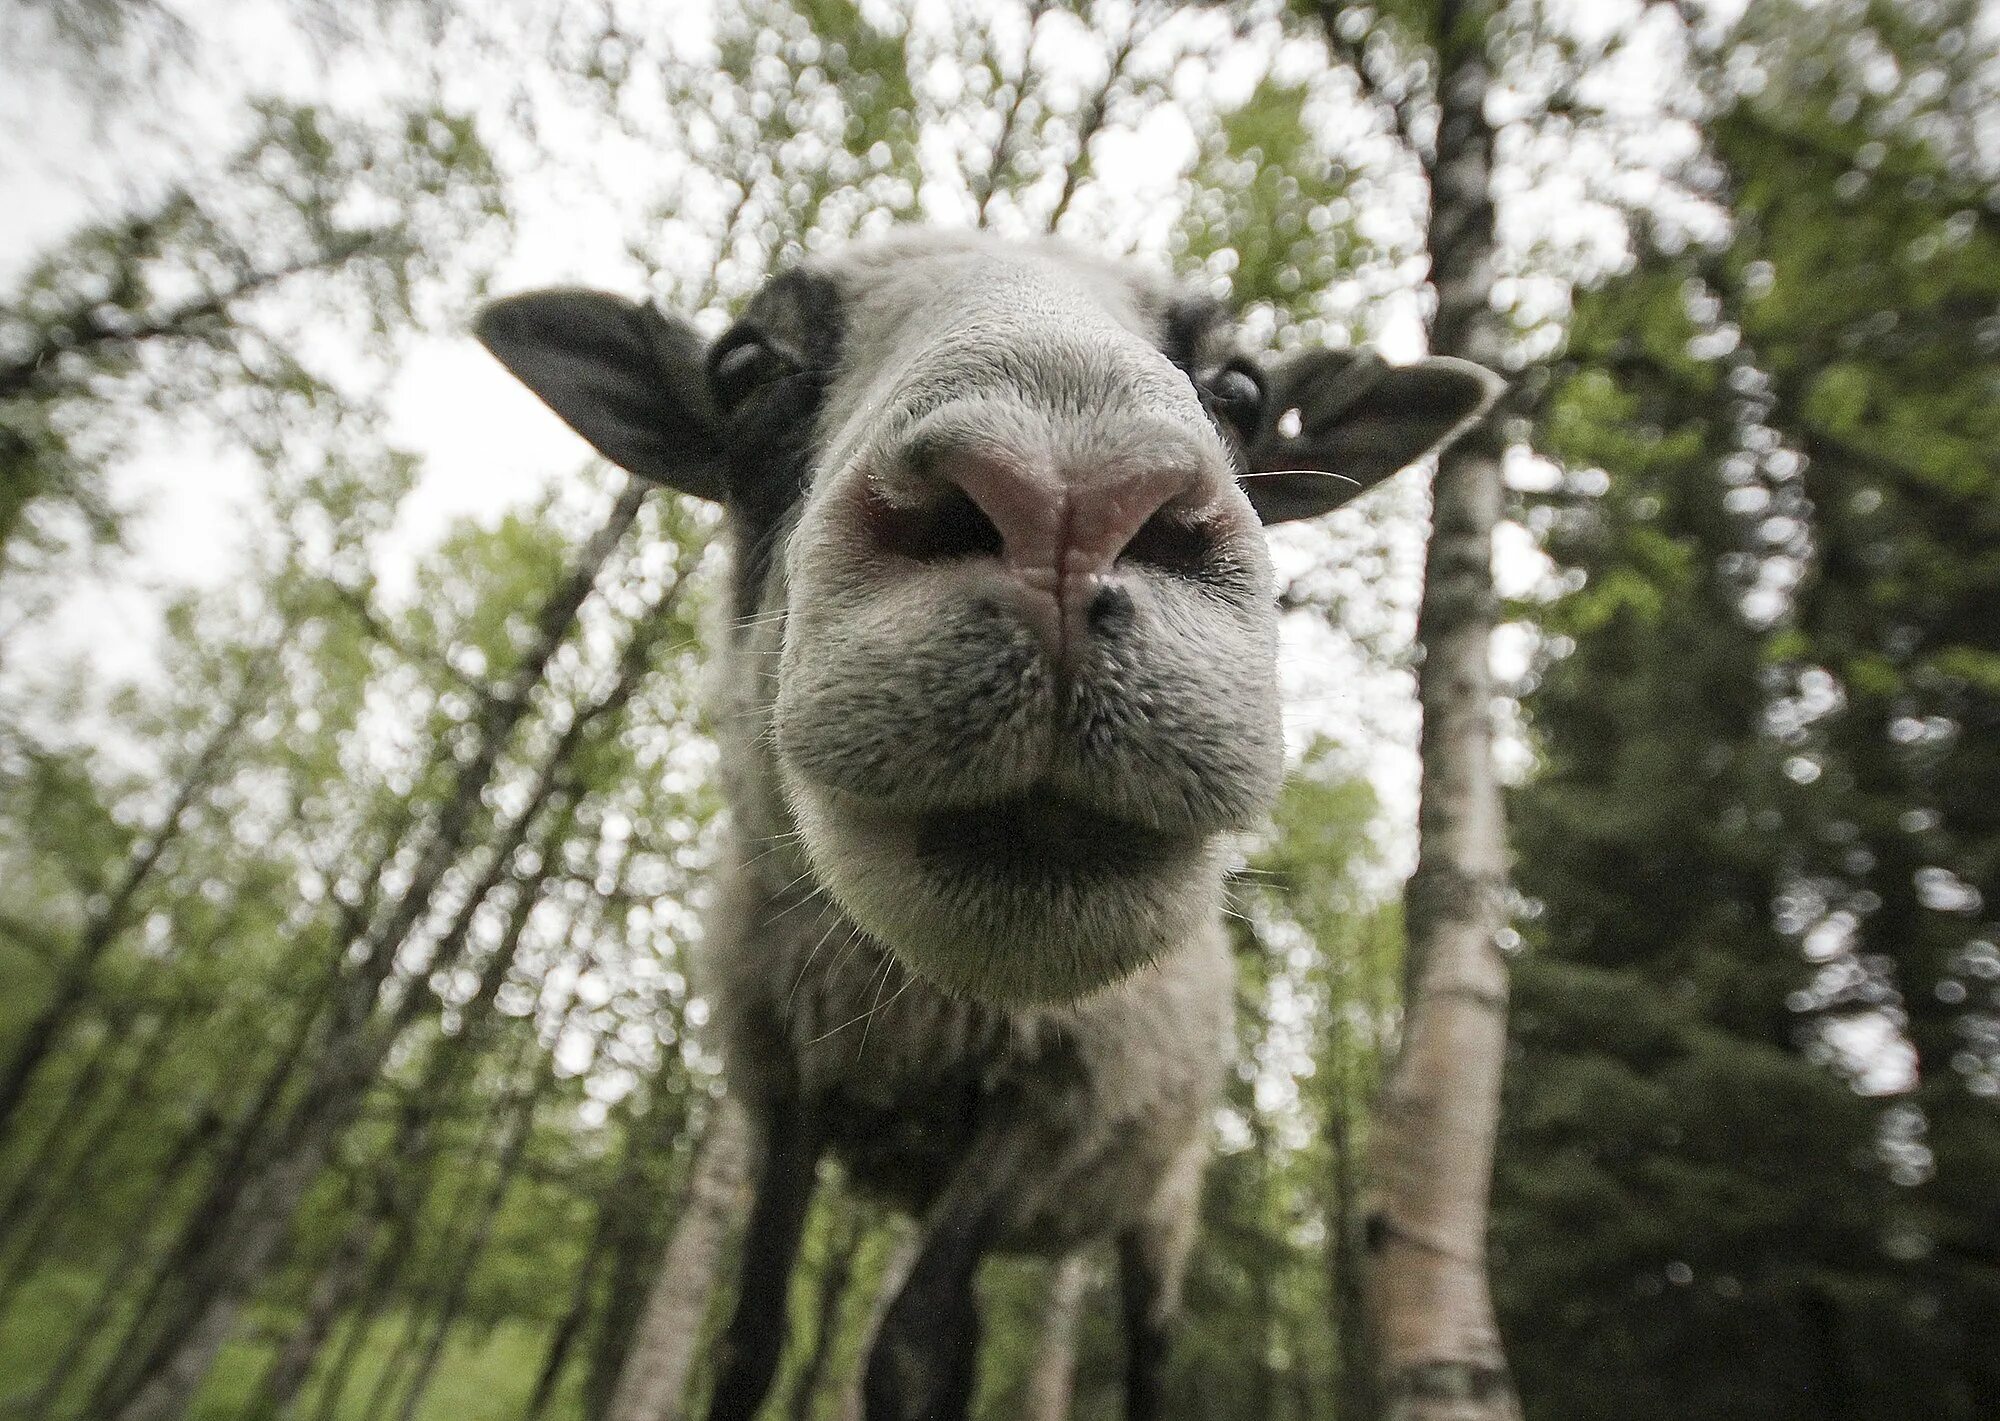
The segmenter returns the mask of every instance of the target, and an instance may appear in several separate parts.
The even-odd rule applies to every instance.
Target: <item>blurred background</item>
[[[719,811],[699,663],[717,583],[711,515],[625,485],[465,335],[483,293],[567,281],[649,296],[718,329],[770,270],[909,220],[1044,233],[1174,268],[1242,308],[1253,341],[1425,349],[1439,33],[1479,55],[1495,149],[1491,306],[1505,335],[1508,511],[1494,553],[1505,618],[1493,649],[1513,845],[1515,1002],[1494,1203],[1492,1274],[1510,1359],[1530,1418],[1990,1421],[2000,1408],[2000,16],[1973,0],[1449,0],[1168,6],[1137,0],[489,0],[13,0],[0,19],[0,813],[0,1417],[525,1421],[607,1415],[720,1089],[688,978]],[[1172,1397],[1182,1418],[1368,1417],[1356,1264],[1370,1102],[1396,1042],[1417,774],[1412,645],[1427,517],[1423,477],[1410,473],[1313,528],[1280,530],[1292,788],[1235,883],[1241,1058],[1222,1111]],[[1035,1415],[1053,1370],[1074,1368],[1074,1417],[1117,1416],[1120,1346],[1106,1259],[990,1267],[982,1417]],[[833,1188],[812,1215],[773,1416],[844,1419],[871,1310],[908,1246],[897,1223]]]

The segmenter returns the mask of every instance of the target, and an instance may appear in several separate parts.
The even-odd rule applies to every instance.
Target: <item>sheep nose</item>
[[[931,461],[930,471],[945,499],[932,507],[915,539],[901,539],[903,551],[928,560],[997,553],[1007,576],[1002,589],[1059,664],[1069,665],[1093,631],[1104,630],[1119,608],[1130,605],[1119,563],[1141,564],[1197,576],[1210,558],[1222,482],[1182,465],[1093,472],[1089,477],[1065,479],[1051,470],[960,447]]]

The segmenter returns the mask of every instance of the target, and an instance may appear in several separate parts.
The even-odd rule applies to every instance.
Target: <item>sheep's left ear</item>
[[[502,364],[603,455],[631,473],[693,495],[719,501],[726,496],[722,438],[709,389],[707,344],[689,322],[603,292],[561,288],[521,293],[489,304],[478,316],[473,333]]]
[[[1449,441],[1491,406],[1504,386],[1499,377],[1470,362],[1440,356],[1397,368],[1367,350],[1312,350],[1281,360],[1264,372],[1265,394],[1256,426],[1245,442],[1245,491],[1265,524],[1313,517],[1332,510]]]

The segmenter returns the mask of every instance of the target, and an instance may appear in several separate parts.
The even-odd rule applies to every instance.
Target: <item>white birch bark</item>
[[[1488,1201],[1506,1041],[1507,972],[1499,941],[1504,921],[1505,828],[1492,751],[1493,699],[1488,651],[1498,616],[1491,574],[1492,540],[1503,502],[1499,445],[1484,426],[1445,452],[1437,474],[1419,627],[1422,779],[1418,865],[1406,889],[1409,965],[1403,1044],[1383,1095],[1374,1146],[1374,1198],[1369,1214],[1370,1310],[1386,1421],[1511,1421],[1519,1415],[1493,1312],[1487,1273]],[[1491,0],[1438,0],[1434,16],[1439,129],[1425,166],[1432,190],[1428,234],[1437,307],[1431,334],[1433,351],[1497,366],[1505,334],[1490,305],[1496,242],[1491,186],[1494,134],[1483,108],[1494,79],[1486,51]]]
[[[1022,1414],[1023,1421],[1068,1421],[1072,1406],[1077,1360],[1077,1336],[1090,1279],[1088,1260],[1080,1251],[1060,1259],[1051,1267],[1042,1323],[1034,1364],[1028,1376]]]
[[[668,1243],[608,1409],[607,1421],[675,1421],[682,1416],[696,1349],[731,1226],[743,1213],[753,1150],[752,1131],[746,1114],[727,1098],[718,1107],[695,1164],[685,1205]]]

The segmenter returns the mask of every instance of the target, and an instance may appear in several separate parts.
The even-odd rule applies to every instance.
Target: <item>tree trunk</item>
[[[664,1254],[630,1353],[624,1361],[606,1421],[666,1421],[679,1417],[698,1342],[728,1234],[743,1205],[753,1146],[749,1119],[731,1099],[720,1101],[693,1169],[686,1201]]]
[[[535,1110],[554,1081],[554,1056],[545,1052],[532,1086],[520,1095],[491,1180],[477,1210],[476,1221],[467,1237],[450,1239],[451,1270],[429,1325],[427,1338],[397,1412],[398,1421],[413,1421],[449,1340],[451,1329],[462,1307],[474,1271],[490,1239],[494,1224],[523,1162],[532,1135]]]
[[[240,1305],[277,1257],[292,1220],[333,1147],[358,1112],[383,1061],[422,1008],[423,994],[412,990],[389,1021],[336,1035],[311,1073],[304,1095],[277,1133],[276,1143],[239,1194],[203,1224],[213,1246],[197,1250],[186,1263],[184,1305],[167,1324],[139,1370],[112,1394],[116,1405],[105,1410],[120,1421],[157,1421],[181,1414],[233,1330]],[[523,931],[543,883],[524,884],[505,933],[510,940]]]
[[[1071,1411],[1077,1361],[1077,1337],[1091,1276],[1087,1256],[1077,1251],[1061,1259],[1050,1270],[1047,1297],[1034,1362],[1027,1379],[1021,1421],[1067,1421]]]
[[[680,1171],[672,1203],[654,1206],[658,1162],[671,1160],[687,1141],[690,1096],[696,1092],[677,1053],[664,1051],[641,1108],[625,1123],[620,1167],[600,1192],[593,1246],[608,1263],[601,1288],[594,1288],[587,1304],[596,1322],[579,1392],[582,1415],[596,1421],[608,1414],[612,1398],[644,1312],[659,1260],[693,1179],[692,1164]]]
[[[4,1314],[16,1291],[44,1257],[65,1216],[63,1206],[85,1195],[84,1171],[99,1160],[118,1127],[125,1123],[126,1109],[149,1078],[169,1031],[171,1016],[154,1017],[137,1044],[134,1056],[106,1105],[70,1157],[48,1185],[25,1227],[18,1233],[19,1243],[13,1258],[0,1278],[0,1314]]]
[[[862,1239],[862,1228],[850,1209],[846,1211],[821,1269],[813,1314],[815,1329],[814,1342],[795,1379],[787,1410],[793,1421],[810,1421],[838,1338],[842,1308]]]
[[[476,749],[458,773],[404,890],[381,922],[371,923],[355,946],[362,957],[341,993],[323,1053],[277,1144],[218,1233],[218,1246],[193,1269],[193,1296],[109,1412],[117,1421],[164,1421],[181,1415],[234,1328],[239,1308],[275,1260],[290,1224],[327,1155],[361,1108],[368,1087],[400,1036],[421,1009],[426,994],[413,989],[386,1023],[370,1020],[380,988],[393,970],[398,950],[428,910],[471,830],[503,749],[528,709],[530,694],[568,633],[597,576],[637,514],[645,486],[632,479],[538,614],[536,640],[506,687],[481,706]],[[580,711],[544,765],[534,790],[491,856],[482,887],[489,891],[507,871],[509,857],[553,793],[588,723],[628,699],[639,677],[624,675],[604,701]],[[659,635],[669,619],[656,614],[642,621],[628,642],[627,656]],[[677,597],[685,579],[676,579],[665,597]]]
[[[1353,1122],[1366,1107],[1368,1091],[1355,1087],[1346,1064],[1351,1047],[1343,1047],[1337,1109],[1330,1112],[1324,1131],[1332,1165],[1331,1194],[1327,1209],[1325,1250],[1328,1294],[1333,1305],[1336,1372],[1334,1381],[1338,1416],[1366,1418],[1379,1414],[1368,1344],[1361,1249],[1361,1184]]]
[[[91,1345],[114,1314],[119,1298],[126,1296],[127,1286],[145,1261],[150,1231],[143,1220],[129,1230],[114,1261],[99,1283],[90,1303],[73,1321],[51,1367],[22,1410],[25,1416],[38,1418],[54,1415],[57,1401],[83,1373],[91,1351]],[[176,1143],[156,1177],[155,1201],[162,1205],[161,1213],[172,1213],[174,1188],[181,1174],[220,1130],[220,1116],[215,1112],[211,1098],[204,1098],[195,1105],[192,1125]]]
[[[160,1258],[93,1388],[86,1411],[92,1417],[104,1415],[130,1379],[140,1374],[159,1327],[155,1324],[182,1279],[213,1240],[213,1235],[242,1191],[257,1146],[308,1052],[316,1027],[337,983],[337,974],[330,968],[302,1002],[285,1041],[226,1136],[168,1249]],[[192,1162],[209,1127],[200,1119],[188,1133],[184,1158]]]
[[[16,1237],[21,1218],[46,1190],[45,1183],[62,1148],[74,1137],[74,1122],[81,1116],[122,1044],[116,1023],[107,1023],[104,1037],[94,1047],[73,1078],[61,1102],[52,1113],[48,1129],[22,1163],[4,1197],[0,1199],[0,1250],[4,1250],[6,1240]]]
[[[195,752],[157,826],[132,849],[116,884],[86,917],[77,948],[61,970],[50,999],[32,1019],[0,1072],[0,1137],[4,1134],[36,1071],[62,1035],[85,997],[98,960],[127,927],[140,892],[179,833],[185,816],[217,780],[229,748],[258,705],[265,683],[262,671],[250,672],[224,716]]]
[[[553,1399],[570,1354],[592,1311],[592,1300],[598,1275],[605,1253],[606,1232],[601,1211],[600,1220],[577,1272],[568,1307],[552,1332],[530,1397],[522,1413],[522,1421],[541,1421]]]
[[[1270,1234],[1282,1226],[1282,1214],[1273,1221],[1275,1144],[1269,1119],[1256,1102],[1253,1094],[1245,1114],[1257,1179],[1256,1242],[1245,1265],[1249,1278],[1255,1315],[1256,1349],[1247,1406],[1248,1414],[1266,1419],[1276,1415],[1279,1378],[1274,1362],[1280,1316],[1278,1293],[1281,1241]]]
[[[858,1362],[843,1391],[836,1421],[863,1421],[863,1384],[866,1360],[888,1311],[906,1281],[920,1251],[922,1240],[921,1231],[913,1226],[903,1231],[895,1240],[884,1263],[882,1279],[871,1303],[857,1351]]]
[[[1400,1054],[1388,1081],[1375,1138],[1376,1191],[1367,1227],[1373,1266],[1368,1289],[1387,1421],[1497,1421],[1519,1416],[1493,1313],[1486,1268],[1487,1210],[1505,1045],[1506,969],[1497,937],[1504,925],[1505,829],[1492,756],[1492,691],[1488,658],[1498,610],[1491,581],[1492,540],[1503,502],[1498,441],[1482,427],[1445,452],[1435,481],[1424,593],[1419,617],[1422,791],[1418,830],[1418,864],[1406,891],[1410,985]],[[1432,195],[1428,234],[1437,304],[1432,349],[1496,366],[1504,335],[1489,305],[1496,238],[1491,187],[1494,135],[1483,110],[1493,79],[1486,51],[1491,5],[1469,0],[1438,0],[1436,38],[1439,122],[1434,154],[1426,164]]]
[[[387,1269],[378,1263],[346,1321],[346,1328],[333,1359],[323,1370],[312,1415],[313,1421],[331,1421],[339,1414],[340,1405],[377,1317],[385,1309],[388,1297]]]
[[[277,1418],[289,1414],[340,1314],[354,1301],[367,1275],[367,1265],[381,1219],[370,1211],[352,1223],[315,1279],[298,1322],[279,1345],[259,1387],[258,1396],[245,1413],[248,1418]]]
[[[456,1249],[469,1221],[481,1215],[479,1202],[485,1195],[477,1183],[491,1156],[497,1161],[512,1134],[512,1125],[485,1116],[468,1152],[457,1163],[454,1172],[463,1183],[444,1211],[434,1252],[439,1267],[446,1269],[447,1281],[457,1265]],[[407,1288],[402,1331],[390,1363],[382,1368],[360,1414],[373,1418],[387,1418],[392,1399],[403,1385],[404,1365],[419,1366],[427,1347],[425,1290],[441,1298],[449,1291],[449,1281],[442,1287],[427,1289],[421,1284]],[[516,1075],[536,1039],[524,1033],[520,1047],[499,1073],[503,1081]],[[403,1260],[417,1217],[412,1213],[403,1232],[404,1247],[394,1251],[397,1262]],[[381,1275],[382,1298],[386,1300],[395,1271],[393,1266]],[[322,1413],[330,1410],[323,1402]]]
[[[435,1172],[436,1119],[456,1098],[460,1083],[488,1039],[496,997],[516,962],[521,935],[510,930],[483,966],[474,996],[460,1009],[460,1032],[435,1043],[417,1080],[404,1091],[395,1134],[378,1159],[369,1188],[315,1282],[300,1320],[278,1349],[262,1383],[254,1416],[277,1417],[288,1413],[339,1316],[366,1289],[372,1295],[384,1280],[391,1260],[400,1257],[408,1223],[420,1216]],[[368,1262],[384,1226],[400,1220],[405,1224],[371,1269]],[[569,820],[565,815],[549,833],[543,851],[566,836]]]

